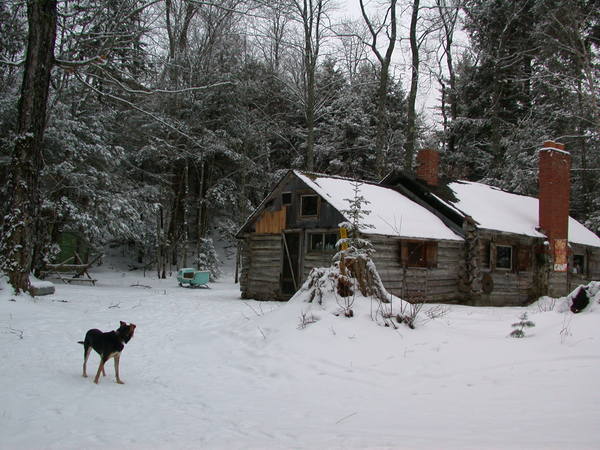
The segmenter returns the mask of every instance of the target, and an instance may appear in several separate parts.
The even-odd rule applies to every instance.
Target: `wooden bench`
[[[88,270],[94,263],[102,257],[102,254],[97,255],[90,263],[83,263],[82,260],[76,252],[75,257],[71,257],[60,263],[56,264],[46,264],[45,270],[40,272],[40,276],[44,278],[48,277],[60,279],[63,283],[68,284],[75,282],[80,282],[91,283],[94,287],[97,280],[91,277]],[[77,264],[69,263],[75,258],[77,259]]]

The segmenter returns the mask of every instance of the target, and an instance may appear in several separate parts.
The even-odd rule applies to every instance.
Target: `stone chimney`
[[[538,176],[539,188],[539,225],[543,232],[548,236],[554,264],[554,271],[563,272],[567,271],[568,227],[569,215],[570,179],[571,157],[569,152],[565,148],[563,144],[552,141],[546,141],[539,153],[539,172]]]
[[[417,169],[416,174],[418,178],[424,181],[431,186],[437,186],[439,182],[439,178],[438,176],[440,155],[438,151],[433,149],[421,149],[417,155]]]

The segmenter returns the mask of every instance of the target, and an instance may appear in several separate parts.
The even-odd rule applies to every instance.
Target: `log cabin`
[[[373,258],[386,290],[408,301],[503,306],[524,305],[543,295],[562,296],[580,284],[600,279],[600,238],[568,215],[570,156],[562,144],[548,141],[539,152],[539,199],[511,193],[480,183],[461,181],[441,182],[439,175],[439,154],[433,150],[419,151],[416,177],[393,171],[379,183],[361,182],[358,190],[366,202],[363,234],[375,247]],[[283,177],[240,229],[237,236],[241,242],[241,266],[240,287],[242,297],[263,300],[288,300],[301,285],[312,268],[330,265],[336,250],[340,223],[347,221],[347,214],[357,183],[350,179],[291,170]]]

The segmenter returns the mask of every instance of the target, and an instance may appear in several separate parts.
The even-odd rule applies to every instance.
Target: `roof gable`
[[[290,170],[284,175],[283,175],[267,195],[248,217],[235,236],[238,238],[245,232],[247,232],[249,227],[260,217],[260,215],[266,206],[273,197],[275,192],[277,192],[279,187],[290,177],[294,175],[292,170]]]

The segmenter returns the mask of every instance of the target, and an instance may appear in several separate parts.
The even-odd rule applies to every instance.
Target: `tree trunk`
[[[458,4],[452,4],[449,9],[448,5],[443,5],[440,0],[437,0],[437,4],[444,31],[444,51],[446,58],[446,64],[448,72],[448,81],[449,87],[442,83],[444,102],[441,108],[446,108],[446,101],[450,108],[450,115],[451,123],[454,124],[458,116],[458,107],[456,99],[456,77],[454,68],[453,55],[452,51],[454,32],[458,17]],[[445,109],[443,110],[444,120],[444,127],[447,138],[447,149],[452,155],[455,149],[456,139],[454,130],[448,131],[448,123]]]
[[[316,94],[316,76],[317,60],[319,55],[321,26],[323,0],[318,0],[313,4],[312,0],[304,0],[302,6],[297,6],[301,13],[304,29],[304,65],[306,89],[305,108],[305,116],[307,133],[305,169],[312,172],[315,168],[315,161],[314,148],[315,138]]]
[[[406,171],[412,172],[413,159],[415,151],[416,131],[416,112],[415,108],[418,85],[419,57],[419,45],[417,41],[417,36],[416,31],[419,14],[419,6],[420,0],[414,0],[410,28],[410,44],[412,57],[411,84],[408,101],[407,122],[407,132],[405,148],[405,159],[404,167]]]
[[[39,223],[41,200],[39,189],[39,178],[43,165],[42,144],[46,121],[46,109],[49,90],[50,76],[54,61],[54,48],[56,36],[57,4],[56,0],[28,0],[27,7],[29,32],[24,74],[18,111],[17,132],[8,175],[8,200],[0,247],[4,260],[3,267],[16,293],[29,290],[29,274],[32,269],[34,247],[37,235],[41,230]]]
[[[397,36],[396,9],[397,0],[391,0],[389,5],[388,12],[390,16],[390,24],[391,32],[388,36],[389,40],[385,55],[381,53],[378,48],[377,43],[379,35],[383,27],[375,25],[368,17],[363,0],[359,0],[362,15],[371,35],[371,42],[369,45],[377,58],[381,65],[377,98],[377,127],[375,147],[375,174],[380,180],[385,174],[385,158],[386,136],[388,126],[385,119],[387,110],[387,94],[389,79],[389,70]]]
[[[382,179],[385,174],[385,156],[387,128],[388,128],[386,120],[387,105],[386,104],[389,79],[389,69],[390,61],[386,61],[382,63],[378,90],[377,121],[376,146],[376,150],[375,171],[378,179]]]
[[[307,134],[306,145],[306,158],[305,169],[308,171],[314,171],[315,165],[314,159],[315,123],[315,91],[316,87],[315,78],[315,68],[313,67],[308,69],[307,78],[307,89],[306,112],[305,110]]]

